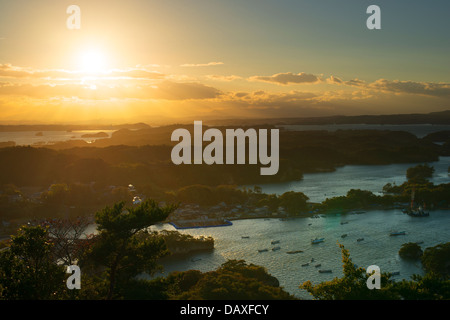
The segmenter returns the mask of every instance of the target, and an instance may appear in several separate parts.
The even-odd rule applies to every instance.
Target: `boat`
[[[320,270],[317,272],[322,273],[332,273],[332,270],[328,269],[324,270]]]
[[[306,264],[302,264],[302,267],[309,266],[309,263],[304,263]]]
[[[314,266],[316,267],[316,268],[321,266],[321,264],[318,264]]]
[[[425,203],[423,207],[421,206],[416,207],[414,201],[415,190],[413,188],[411,195],[411,203],[409,208],[406,208],[402,210],[402,212],[412,217],[427,217],[430,215],[428,211],[425,210],[426,205]]]
[[[414,209],[408,208],[410,209],[404,209],[403,212],[404,213],[412,217],[427,217],[430,215],[429,212],[425,211],[422,207],[417,207],[419,208],[412,208]]]
[[[342,236],[341,234],[341,238],[343,238],[347,237],[347,234],[343,234]]]
[[[340,223],[341,225],[348,224],[347,220],[346,222],[342,222]]]
[[[406,232],[404,231],[393,231],[395,232],[391,232],[390,235],[391,236],[406,235]]]
[[[392,272],[391,275],[400,275],[400,272],[398,271],[394,272]]]
[[[267,247],[266,249],[259,249],[258,252],[267,252],[268,251]]]
[[[243,236],[240,238],[245,239],[249,239],[251,237],[247,236]]]
[[[301,250],[296,250],[294,251],[288,251],[285,253],[290,254],[294,254],[304,252]]]
[[[324,238],[319,238],[321,239],[317,238],[314,238],[316,239],[312,239],[311,242],[313,244],[315,244],[320,243],[324,241]]]
[[[359,238],[358,237],[357,242],[363,241],[365,239],[363,238]]]
[[[278,246],[273,248],[272,247],[272,251],[276,251],[282,249]]]
[[[271,241],[271,243],[272,245],[280,243],[280,240],[273,240],[275,241]]]

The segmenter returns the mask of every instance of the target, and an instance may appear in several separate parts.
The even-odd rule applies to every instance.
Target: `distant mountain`
[[[317,117],[280,118],[264,119],[234,119],[209,121],[205,121],[206,125],[249,125],[260,124],[283,125],[314,125],[337,124],[389,124],[393,125],[408,124],[446,124],[450,125],[450,110],[438,112],[433,112],[425,114],[403,114],[381,115],[367,115],[349,116],[341,115]]]
[[[109,125],[91,125],[93,124],[85,125],[61,125],[53,124],[55,125],[46,124],[24,125],[0,125],[0,132],[30,131],[40,131],[38,132],[47,131],[69,131],[92,130],[118,130],[122,129],[137,130],[151,128],[150,126],[144,123],[137,123],[133,124]]]

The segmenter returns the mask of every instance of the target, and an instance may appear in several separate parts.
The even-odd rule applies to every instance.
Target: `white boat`
[[[313,244],[315,244],[320,243],[324,241],[324,238],[314,238],[316,239],[312,239],[311,242]]]

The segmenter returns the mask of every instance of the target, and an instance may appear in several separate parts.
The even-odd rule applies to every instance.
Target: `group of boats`
[[[280,243],[280,240],[274,240],[270,242],[272,243],[270,244],[275,245]],[[271,249],[273,251],[277,251],[281,249],[281,247],[280,246],[276,246]],[[259,249],[258,252],[265,252],[269,251],[268,247],[263,249]]]
[[[330,269],[319,269],[318,272],[321,273],[330,273],[333,271]],[[310,265],[310,263],[314,262],[314,258],[311,258],[310,262],[309,262],[302,264],[302,267],[306,267]],[[313,266],[316,268],[322,267],[321,266],[322,265],[320,263]]]

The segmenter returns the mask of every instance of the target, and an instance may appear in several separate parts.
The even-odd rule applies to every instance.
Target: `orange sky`
[[[367,4],[359,2],[307,1],[213,1],[197,0],[189,2],[179,0],[157,1],[63,1],[37,0],[32,2],[23,0],[0,0],[0,123],[108,123],[141,122],[156,124],[171,122],[228,118],[297,117],[342,114],[424,113],[450,109],[450,85],[449,42],[445,30],[449,30],[448,2],[436,1],[432,7],[417,1],[379,2],[382,9],[383,30],[369,31],[365,26]],[[66,27],[67,7],[75,2],[81,9],[81,30],[70,30]],[[415,17],[422,17],[420,29],[411,29]],[[403,5],[409,4],[407,16]]]

